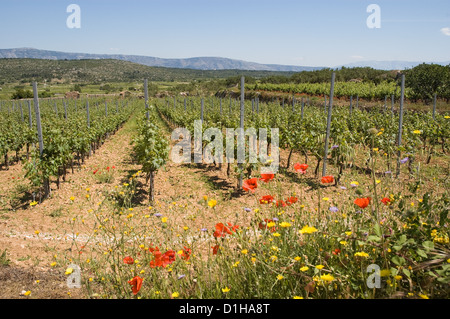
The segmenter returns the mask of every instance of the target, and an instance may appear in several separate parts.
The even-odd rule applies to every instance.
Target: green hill
[[[55,60],[33,59],[0,59],[0,85],[7,83],[28,83],[33,81],[42,82],[86,83],[125,82],[140,81],[145,78],[151,81],[189,81],[197,79],[213,79],[226,78],[239,75],[251,76],[255,78],[259,78],[276,75],[280,75],[291,76],[294,72],[262,71],[222,70],[201,70],[159,67],[151,67],[131,62],[116,60]]]

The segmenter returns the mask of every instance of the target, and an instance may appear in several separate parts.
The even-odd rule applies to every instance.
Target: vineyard
[[[102,97],[76,100],[50,99],[7,101],[0,103],[0,180],[3,184],[0,206],[0,285],[6,287],[0,296],[4,298],[49,298],[248,299],[272,299],[449,298],[450,268],[449,215],[449,190],[450,113],[403,109],[402,98],[408,98],[408,90],[403,91],[393,82],[380,84],[336,82],[332,96],[356,99],[344,106],[332,107],[329,83],[279,84],[260,83],[241,86],[242,91],[274,91],[300,95],[290,100],[261,101],[257,98],[241,100],[231,96],[149,98],[146,91],[145,99]],[[369,100],[390,100],[381,107],[363,108],[355,102],[357,97]],[[13,280],[15,268],[27,269],[23,281]],[[174,149],[182,151],[182,161],[174,162]],[[273,168],[277,171],[262,172],[263,168]],[[392,94],[397,104],[390,104]]]
[[[396,98],[400,98],[400,90],[398,86],[395,82],[384,82],[377,85],[372,83],[337,82],[335,85],[334,93],[337,98],[354,96],[356,98],[357,96],[369,100],[375,100],[373,99],[381,100],[392,95]],[[280,84],[260,83],[259,84],[247,85],[246,88],[250,90],[273,91],[288,93],[294,93],[305,94],[315,96],[324,96],[330,94],[330,83],[311,83],[289,84],[284,83]],[[407,89],[405,96],[407,99],[410,95],[409,93]]]

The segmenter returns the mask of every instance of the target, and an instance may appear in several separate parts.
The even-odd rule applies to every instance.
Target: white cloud
[[[443,27],[445,28],[440,29],[441,33],[442,33],[447,36],[450,36],[450,28],[448,27]]]
[[[117,48],[111,48],[108,50],[113,51],[118,51],[121,49]]]
[[[365,57],[357,55],[352,55],[351,58],[354,59],[362,59]]]

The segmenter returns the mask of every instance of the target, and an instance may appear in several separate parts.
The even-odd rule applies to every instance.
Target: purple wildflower
[[[329,208],[330,211],[334,213],[338,211],[338,208],[334,206],[333,206]]]

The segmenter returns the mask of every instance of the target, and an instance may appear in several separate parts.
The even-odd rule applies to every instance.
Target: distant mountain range
[[[174,68],[178,68],[202,70],[241,70],[264,71],[271,71],[294,72],[308,71],[322,69],[322,67],[292,66],[290,65],[265,64],[218,57],[199,57],[180,59],[169,59],[145,56],[133,55],[99,54],[71,53],[35,49],[33,48],[17,48],[15,49],[0,49],[0,58],[26,58],[41,59],[60,60],[99,59],[114,59],[137,63],[148,66]]]
[[[41,50],[33,48],[14,48],[12,49],[0,49],[0,58],[27,58],[38,59],[61,60],[100,59],[114,59],[137,63],[148,66],[174,68],[178,68],[200,70],[236,70],[269,71],[296,72],[318,70],[325,68],[323,67],[296,66],[290,65],[264,64],[220,57],[198,57],[179,59],[168,59],[155,57],[134,55],[102,54],[72,53],[45,50]],[[375,69],[386,70],[402,70],[416,66],[425,62],[391,61],[362,61],[334,67],[332,68],[350,67],[371,67]],[[449,65],[450,61],[444,62],[433,62],[441,65]]]

